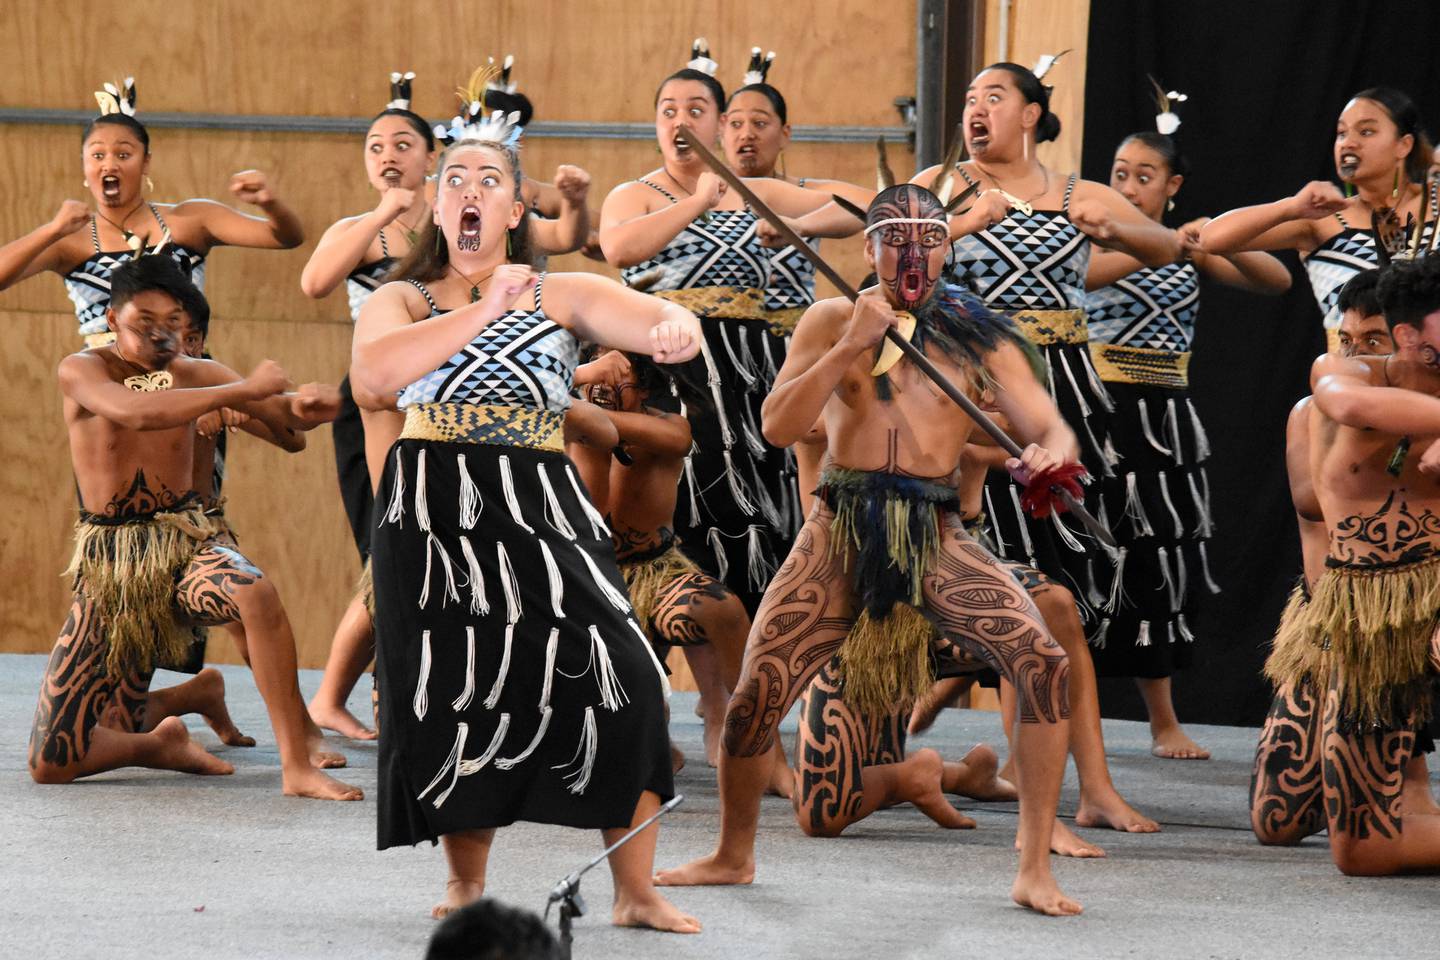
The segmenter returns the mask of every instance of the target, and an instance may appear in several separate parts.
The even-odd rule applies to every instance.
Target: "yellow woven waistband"
[[[1154,349],[1090,342],[1089,349],[1096,370],[1103,382],[1143,385],[1182,390],[1188,388],[1188,369],[1191,353],[1187,351],[1178,353]]]
[[[524,407],[459,403],[424,403],[406,407],[401,438],[511,446],[558,452],[563,451],[563,413]]]
[[[655,291],[653,295],[685,307],[698,317],[708,317],[747,320],[767,320],[769,316],[764,308],[764,292],[758,289],[720,286],[663,291]]]
[[[1087,318],[1084,310],[1071,310],[1027,310],[1014,313],[1012,319],[1023,335],[1032,343],[1038,346],[1053,344],[1084,344],[1089,339]]]
[[[793,332],[801,317],[808,308],[801,306],[767,311],[767,322],[772,333],[778,336],[787,336]]]
[[[106,346],[116,342],[117,336],[113,331],[106,331],[97,333],[84,335],[84,342],[87,348],[96,348]]]

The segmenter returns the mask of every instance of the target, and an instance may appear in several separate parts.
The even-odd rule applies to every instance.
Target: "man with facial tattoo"
[[[1346,875],[1381,875],[1440,867],[1440,822],[1405,784],[1404,772],[1415,751],[1417,728],[1431,718],[1440,618],[1440,394],[1440,257],[1387,267],[1376,292],[1396,349],[1388,356],[1326,354],[1312,370],[1313,401],[1308,414],[1310,481],[1328,532],[1328,550],[1308,603],[1291,605],[1280,626],[1265,670],[1279,690],[1261,737],[1252,792],[1252,826],[1262,843],[1292,843],[1326,826],[1334,863]]]
[[[81,510],[71,568],[76,594],[43,680],[31,737],[29,763],[32,778],[41,783],[60,783],[128,765],[212,775],[233,773],[233,767],[191,741],[180,718],[168,717],[148,732],[141,732],[147,685],[156,664],[183,660],[192,642],[191,628],[240,620],[246,629],[253,670],[277,737],[284,793],[323,799],[360,799],[361,791],[331,778],[312,765],[304,705],[299,693],[293,635],[272,584],[229,543],[222,541],[193,484],[196,418],[226,407],[260,420],[274,431],[307,430],[333,419],[335,404],[311,391],[287,395],[287,377],[274,361],[264,361],[245,379],[216,362],[182,356],[178,342],[185,306],[195,289],[167,256],[141,256],[113,270],[107,321],[117,337],[113,344],[70,355],[60,363],[59,377]]]
[[[755,835],[769,755],[781,719],[824,664],[839,650],[844,696],[856,709],[880,712],[912,701],[933,682],[933,664],[990,665],[1019,689],[1020,867],[1010,895],[1017,903],[1050,915],[1076,915],[1081,906],[1061,892],[1049,868],[1049,841],[1066,753],[1069,663],[1022,587],[962,527],[953,477],[974,424],[884,337],[896,328],[974,398],[989,384],[999,408],[1028,447],[1005,465],[1022,483],[1074,461],[1076,442],[1029,366],[1020,338],[1008,322],[938,283],[949,245],[943,203],[926,189],[908,183],[882,191],[866,213],[867,260],[880,280],[852,305],[839,298],[817,302],[803,316],[762,416],[765,438],[778,447],[795,443],[824,415],[830,461],[818,487],[819,502],[764,596],[750,636],[739,683],[729,705],[720,768],[722,832],[716,853],[656,877],[662,884],[743,884],[753,880]],[[872,809],[901,798],[872,765],[849,801]]]

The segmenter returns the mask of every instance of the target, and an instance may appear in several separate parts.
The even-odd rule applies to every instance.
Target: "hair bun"
[[[1052,141],[1059,137],[1061,130],[1061,120],[1052,112],[1047,107],[1037,123],[1035,134],[1037,143]]]

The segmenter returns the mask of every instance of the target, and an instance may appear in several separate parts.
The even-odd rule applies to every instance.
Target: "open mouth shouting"
[[[107,200],[114,200],[119,198],[121,190],[121,183],[119,177],[112,175],[107,175],[101,177],[101,189],[103,197]]]
[[[381,172],[381,176],[387,187],[393,187],[398,186],[401,180],[401,173],[397,167],[385,167]]]
[[[1343,178],[1348,179],[1352,178],[1358,170],[1360,163],[1360,156],[1352,150],[1341,154],[1339,158],[1338,171]]]
[[[685,132],[677,132],[672,141],[677,153],[684,154],[690,152],[690,142],[687,138]]]
[[[461,209],[459,224],[459,235],[457,239],[457,245],[463,250],[474,252],[479,250],[482,220],[480,209],[473,205],[466,205]]]
[[[901,269],[897,278],[897,291],[900,298],[907,305],[916,304],[923,298],[929,284],[928,272],[921,266],[906,266]]]
[[[969,148],[972,153],[979,153],[984,151],[990,143],[990,132],[987,122],[980,120],[971,120],[967,127],[967,132],[969,140]]]

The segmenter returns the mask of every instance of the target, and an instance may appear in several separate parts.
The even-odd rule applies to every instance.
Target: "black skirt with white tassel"
[[[681,479],[675,524],[684,552],[707,573],[726,584],[753,615],[780,560],[786,556],[801,523],[796,470],[789,452],[767,444],[761,432],[761,407],[786,357],[786,341],[759,320],[704,317],[701,324],[705,337],[703,355],[692,361],[689,376],[696,382],[708,384],[709,408],[686,411],[694,442]]]
[[[1073,515],[1053,513],[1046,519],[1031,518],[1021,507],[1022,488],[1003,470],[997,469],[987,475],[981,506],[988,520],[987,532],[1001,559],[1040,570],[1073,594],[1088,636],[1101,626],[1101,574],[1094,565],[1105,560],[1100,544]],[[1061,415],[1077,436],[1081,461],[1092,478],[1085,488],[1084,505],[1104,521],[1100,483],[1115,471],[1116,449],[1109,431],[1115,403],[1094,368],[1085,340],[1084,314],[1080,311],[1045,313],[1050,325],[1040,327],[1024,312],[1014,317],[1022,332],[1036,345],[1047,363],[1047,387]],[[1058,322],[1070,317],[1068,326]]]
[[[1100,628],[1090,636],[1096,673],[1103,676],[1164,678],[1193,663],[1196,641],[1191,628],[1197,596],[1220,592],[1210,569],[1207,545],[1213,530],[1208,481],[1203,464],[1210,452],[1204,428],[1186,391],[1161,386],[1106,382],[1117,405],[1111,421],[1111,435],[1121,459],[1114,475],[1101,483],[1105,511],[1120,547],[1096,559],[1099,591],[1104,595]]]
[[[629,825],[643,790],[667,799],[674,794],[664,707],[666,681],[642,631],[634,621],[606,528],[564,452],[520,446],[403,438],[392,447],[377,500],[372,553],[380,698],[379,848],[416,843],[456,831],[497,827],[521,820],[584,828],[617,828]]]

